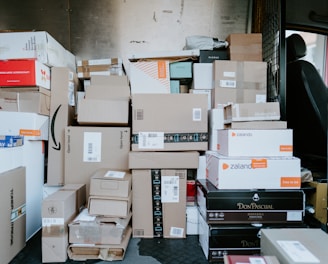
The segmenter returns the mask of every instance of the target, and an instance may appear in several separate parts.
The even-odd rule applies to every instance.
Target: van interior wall
[[[247,31],[249,21],[251,0],[164,0],[96,0],[60,0],[54,1],[32,0],[28,1],[13,0],[0,2],[0,30],[43,30],[48,32],[64,46],[76,55],[78,59],[95,59],[113,57],[121,57],[124,61],[132,54],[148,51],[177,50],[183,49],[185,45],[185,38],[189,36],[198,35],[214,37],[225,39],[229,33],[243,33]]]

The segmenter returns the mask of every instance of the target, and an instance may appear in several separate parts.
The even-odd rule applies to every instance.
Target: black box
[[[200,50],[199,61],[199,63],[211,63],[215,60],[229,60],[229,54],[227,49],[219,49],[217,50]]]
[[[267,223],[274,224],[278,224],[287,223],[285,224],[303,223],[305,212],[305,195],[302,189],[297,189],[257,190],[219,190],[207,180],[197,180],[197,203],[200,213],[208,223],[225,224]]]

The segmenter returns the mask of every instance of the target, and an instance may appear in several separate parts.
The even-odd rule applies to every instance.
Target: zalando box
[[[212,107],[215,108],[218,104],[237,103],[251,103],[266,102],[267,86],[267,62],[251,61],[233,61],[215,60],[213,63],[213,72],[214,86],[212,98]]]
[[[328,263],[327,247],[328,239],[327,233],[321,229],[317,228],[270,228],[266,229],[261,229],[261,237],[260,241],[261,245],[261,254],[276,256],[281,264],[290,264],[305,263],[309,264],[316,263]]]
[[[95,172],[91,177],[90,182],[90,190],[89,195],[104,196],[124,197],[128,197],[130,193],[131,189],[131,174],[127,172],[123,171],[116,171],[104,168],[105,169],[100,169]]]
[[[75,57],[72,53],[67,50],[55,39],[48,33],[44,31],[36,31],[32,32],[6,32],[0,33],[0,51],[1,49],[0,58],[1,60],[16,59],[29,59],[33,58],[49,66],[68,67],[76,73],[76,66]]]
[[[26,59],[24,60],[0,60],[0,86],[6,87],[17,86],[40,86],[49,89],[51,88],[50,81],[50,68],[47,66],[36,60],[30,59]]]
[[[0,179],[1,183],[0,188],[1,198],[0,230],[1,234],[0,243],[0,252],[1,258],[0,262],[3,264],[9,263],[26,245],[26,192],[25,188],[26,176],[26,167],[20,166],[13,169],[0,173]]]
[[[47,177],[46,185],[53,186],[64,185],[64,164],[65,128],[73,123],[75,114],[75,93],[78,89],[78,80],[76,74],[66,67],[52,67],[52,77],[51,81],[52,91],[50,111],[49,139],[48,144],[48,154]]]
[[[206,177],[216,188],[221,189],[299,189],[301,186],[301,170],[300,159],[296,157],[230,157],[222,155],[212,151],[208,151],[206,154]]]
[[[128,171],[128,156],[130,149],[130,140],[131,136],[129,127],[107,127],[85,126],[68,126],[65,130],[65,184],[70,183],[84,183],[87,187],[87,195],[89,192],[90,182],[90,178],[95,171],[102,168],[107,168],[115,170],[119,170]]]
[[[293,154],[293,136],[292,129],[224,129],[218,130],[217,137],[217,153],[228,156],[277,156],[284,157],[286,156],[291,157]]]
[[[170,151],[207,150],[208,140],[207,94],[190,94],[134,94],[132,97],[132,151]]]

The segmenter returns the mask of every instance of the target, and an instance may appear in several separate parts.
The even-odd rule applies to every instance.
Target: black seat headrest
[[[306,56],[306,45],[304,39],[298,34],[293,34],[288,37],[287,38],[286,44],[287,58],[287,62],[291,62],[299,59],[305,56]]]

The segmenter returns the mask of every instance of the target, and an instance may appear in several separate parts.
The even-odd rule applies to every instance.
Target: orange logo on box
[[[251,162],[252,168],[267,168],[267,159],[252,159]]]
[[[236,134],[237,133],[233,132],[231,133],[232,137],[236,136]]]
[[[280,145],[280,151],[283,152],[292,152],[293,150],[293,146],[291,145]]]
[[[299,177],[281,177],[280,184],[281,187],[289,188],[294,187],[300,187],[301,185],[301,178]]]
[[[166,79],[167,75],[166,77],[166,62],[164,61],[159,60],[158,62],[157,60],[158,74],[158,78],[161,79]]]
[[[229,165],[227,163],[223,163],[222,166],[223,171],[224,170],[229,168]]]
[[[20,130],[20,135],[29,136],[41,136],[41,131],[39,130],[22,129],[21,129]]]

